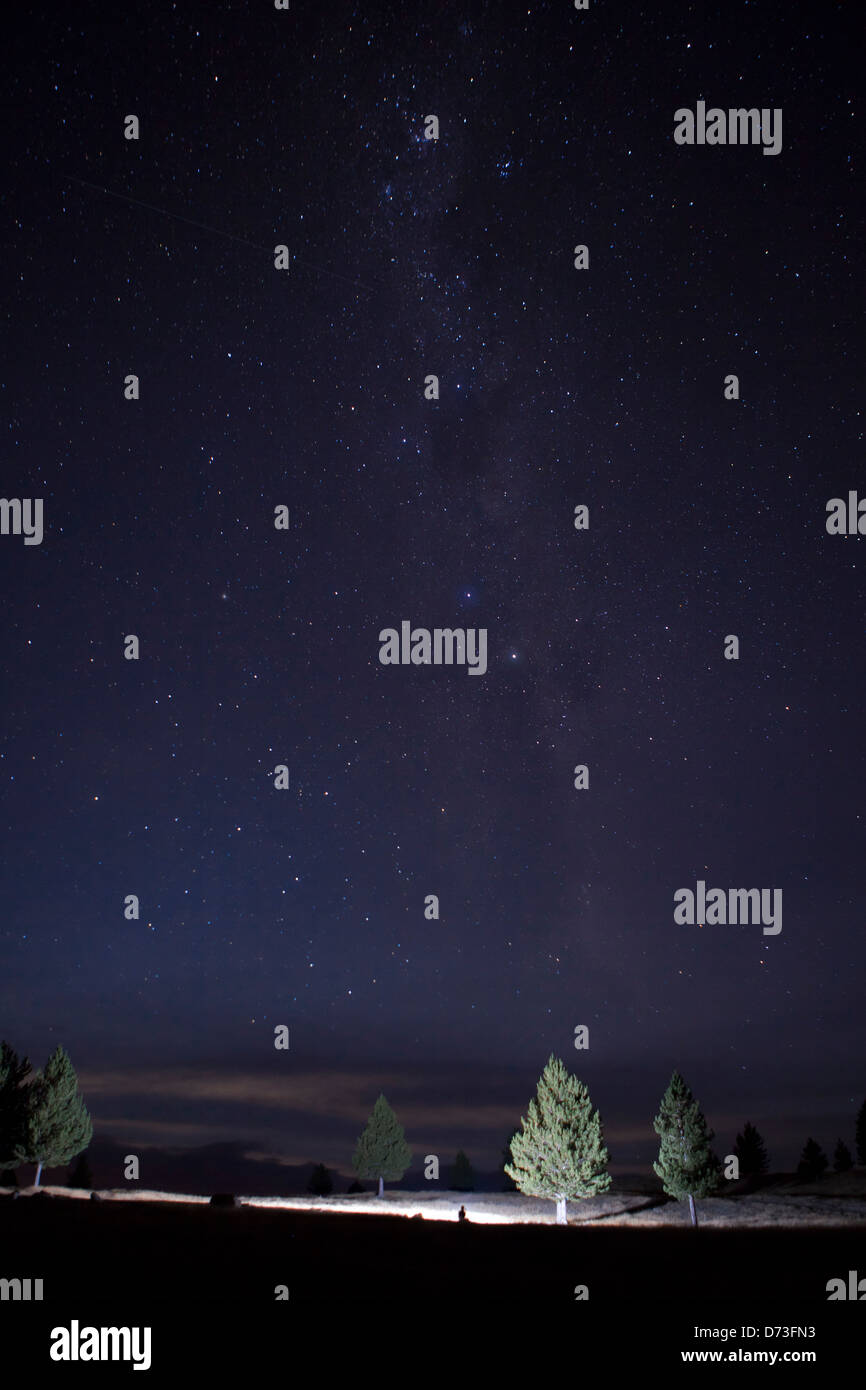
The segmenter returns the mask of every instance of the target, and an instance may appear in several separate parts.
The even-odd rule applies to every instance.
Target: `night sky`
[[[617,1171],[647,1167],[658,1152],[651,1122],[674,1067],[683,1072],[726,1154],[747,1118],[764,1134],[774,1168],[793,1167],[810,1133],[831,1153],[863,1102],[864,622],[865,537],[827,534],[827,501],[866,487],[862,453],[862,165],[858,170],[856,8],[833,3],[501,3],[183,3],[20,7],[5,34],[3,497],[44,499],[43,542],[2,534],[2,881],[0,1034],[39,1066],[58,1043],[69,1050],[96,1133],[134,1152],[231,1140],[292,1163],[319,1160],[344,1171],[376,1096],[384,1090],[414,1150],[493,1169],[552,1051],[588,1084]],[[783,147],[676,145],[674,112],[697,105],[782,109]],[[782,889],[783,927],[674,923],[674,892],[711,886]],[[487,667],[381,664],[379,633],[411,626],[487,629]],[[290,1027],[290,1050],[274,1050],[276,1025]],[[140,919],[124,918],[126,895],[140,896]]]

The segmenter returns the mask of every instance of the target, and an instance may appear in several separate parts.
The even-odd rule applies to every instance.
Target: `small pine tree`
[[[454,1165],[452,1169],[450,1186],[453,1191],[470,1192],[475,1190],[475,1174],[467,1155],[461,1150],[456,1153]]]
[[[865,1099],[858,1113],[856,1122],[855,1141],[858,1163],[862,1165],[866,1166],[866,1101]]]
[[[8,1169],[0,1174],[0,1187],[8,1187],[17,1188],[18,1184],[16,1169]]]
[[[741,1176],[757,1176],[765,1174],[769,1168],[768,1154],[762,1138],[757,1130],[750,1122],[746,1122],[743,1132],[737,1135],[733,1153],[738,1159]]]
[[[27,1058],[20,1059],[12,1047],[4,1041],[0,1045],[0,1166],[11,1168],[17,1162],[16,1155],[23,1143],[27,1104],[27,1089],[23,1084],[31,1069],[31,1064]]]
[[[848,1172],[853,1167],[853,1159],[849,1149],[840,1138],[837,1143],[834,1153],[833,1168],[836,1173]]]
[[[814,1181],[820,1178],[828,1166],[828,1159],[816,1141],[809,1137],[804,1147],[797,1171],[797,1176],[806,1181]]]
[[[67,1185],[72,1188],[93,1189],[93,1177],[86,1152],[82,1152],[70,1169],[67,1179]]]
[[[54,1167],[65,1164],[87,1147],[92,1137],[92,1121],[77,1090],[77,1078],[68,1055],[61,1046],[50,1055],[43,1071],[39,1072],[28,1087],[23,1139],[15,1154],[16,1162],[36,1163],[37,1169],[34,1185],[38,1187],[44,1166]]]
[[[327,1196],[333,1192],[333,1182],[327,1167],[320,1163],[312,1171],[307,1188],[308,1192],[317,1196]]]
[[[405,1133],[384,1095],[380,1093],[367,1124],[358,1140],[352,1166],[359,1178],[378,1179],[378,1197],[383,1195],[385,1180],[400,1181],[411,1162],[411,1150],[405,1140]]]
[[[679,1201],[688,1198],[692,1226],[698,1227],[695,1198],[708,1196],[717,1189],[721,1180],[721,1163],[710,1147],[714,1132],[708,1129],[704,1115],[681,1075],[674,1071],[654,1122],[654,1129],[660,1137],[659,1160],[653,1163],[654,1171],[662,1180],[664,1191]]]
[[[354,1194],[363,1193],[364,1191],[363,1185],[356,1179],[350,1185],[346,1191],[350,1194]]]
[[[603,1142],[602,1126],[598,1111],[593,1111],[587,1087],[567,1070],[562,1061],[551,1054],[537,1085],[537,1094],[529,1103],[527,1116],[521,1119],[522,1130],[515,1133],[510,1143],[513,1160],[504,1169],[524,1194],[556,1200],[556,1224],[567,1224],[567,1200],[592,1196],[608,1190],[611,1180],[607,1168],[609,1156]]]

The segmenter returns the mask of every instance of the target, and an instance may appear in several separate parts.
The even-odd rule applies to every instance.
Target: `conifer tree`
[[[655,1172],[662,1180],[664,1191],[678,1200],[688,1199],[692,1226],[698,1227],[695,1199],[709,1195],[716,1190],[721,1179],[721,1163],[710,1147],[714,1132],[710,1130],[697,1102],[679,1072],[674,1071],[654,1122],[654,1129],[660,1137],[659,1158],[653,1165]]]
[[[23,1140],[16,1152],[16,1162],[36,1163],[37,1169],[34,1185],[38,1188],[43,1168],[65,1164],[87,1147],[92,1137],[92,1121],[77,1090],[77,1078],[68,1055],[61,1046],[49,1056],[45,1067],[28,1086]]]
[[[456,1153],[454,1165],[452,1169],[450,1186],[452,1190],[467,1192],[475,1191],[475,1174],[471,1164],[465,1152],[461,1150]]]
[[[768,1154],[762,1138],[757,1130],[750,1122],[746,1122],[743,1132],[737,1135],[733,1153],[738,1157],[741,1176],[757,1176],[767,1173],[769,1166]]]
[[[828,1160],[822,1149],[814,1139],[809,1137],[804,1147],[797,1171],[797,1176],[806,1181],[813,1181],[821,1177],[828,1166]]]
[[[837,1173],[849,1171],[853,1165],[853,1160],[849,1149],[840,1138],[837,1143],[834,1153],[833,1169]]]
[[[858,1113],[856,1122],[855,1141],[858,1163],[862,1165],[866,1166],[866,1101],[865,1099]]]
[[[405,1133],[384,1095],[379,1095],[365,1129],[358,1140],[352,1166],[359,1178],[378,1179],[378,1197],[383,1195],[385,1180],[400,1181],[411,1162],[411,1150],[405,1140]]]
[[[324,1196],[332,1194],[333,1189],[333,1182],[330,1174],[326,1166],[320,1163],[313,1168],[308,1184],[308,1192],[317,1196]]]
[[[31,1069],[31,1064],[27,1058],[20,1059],[14,1049],[4,1041],[0,1045],[0,1168],[12,1167],[18,1162],[16,1155],[23,1141],[27,1102],[27,1089],[23,1084]]]
[[[505,1165],[505,1170],[523,1194],[556,1200],[556,1224],[567,1224],[567,1200],[589,1197],[605,1191],[610,1187],[610,1176],[607,1170],[609,1156],[604,1144],[599,1111],[593,1111],[587,1087],[567,1070],[562,1061],[551,1054],[537,1085],[537,1094],[529,1103],[527,1116],[521,1118],[522,1131],[517,1131],[510,1141],[512,1162]]]

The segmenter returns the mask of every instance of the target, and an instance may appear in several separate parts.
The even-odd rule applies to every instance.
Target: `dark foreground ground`
[[[866,1277],[866,1228],[776,1231],[670,1230],[464,1224],[393,1217],[242,1208],[226,1210],[174,1202],[92,1202],[40,1196],[0,1201],[3,1276],[43,1277],[46,1301],[65,1303],[74,1289],[100,1298],[115,1295],[120,1276],[125,1294],[139,1304],[155,1301],[272,1303],[276,1284],[288,1286],[290,1303],[299,1308],[318,1308],[350,1290],[352,1301],[377,1305],[384,1287],[406,1307],[455,1306],[509,1289],[512,1298],[539,1299],[548,1306],[571,1307],[576,1285],[587,1284],[591,1302],[623,1306],[636,1301],[671,1303],[697,1295],[711,1303],[766,1297],[826,1303],[826,1281],[860,1264]]]
[[[648,1357],[679,1357],[680,1350],[721,1346],[718,1340],[695,1340],[694,1327],[758,1326],[762,1333],[737,1346],[816,1349],[825,1374],[845,1347],[866,1337],[866,1302],[827,1303],[827,1280],[855,1271],[866,1278],[866,1228],[758,1231],[637,1230],[455,1224],[397,1217],[218,1208],[172,1203],[95,1202],[24,1196],[0,1201],[0,1278],[43,1278],[42,1305],[0,1302],[0,1337],[22,1335],[46,1347],[49,1328],[77,1317],[81,1323],[152,1323],[164,1359],[202,1369],[205,1353],[227,1365],[237,1339],[249,1350],[250,1337],[263,1358],[270,1339],[320,1336],[320,1329],[348,1328],[353,1318],[426,1337],[433,1327],[438,1339],[496,1323],[501,1337],[532,1326],[542,1312],[564,1333],[613,1338],[617,1366],[649,1366]],[[763,1336],[765,1326],[816,1326],[816,1337],[792,1340]],[[132,1368],[47,1366],[53,1374],[130,1374]],[[288,1286],[288,1302],[274,1299],[277,1285]],[[575,1301],[578,1285],[587,1285],[589,1300]],[[324,1358],[339,1348],[319,1343]]]

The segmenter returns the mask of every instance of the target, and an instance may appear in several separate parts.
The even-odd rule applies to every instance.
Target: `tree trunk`
[[[38,1164],[35,1179],[34,1186],[39,1187],[43,1166],[41,1160]]]
[[[689,1194],[689,1206],[692,1226],[696,1228],[698,1227],[698,1223],[693,1194]]]
[[[556,1224],[567,1225],[567,1218],[566,1209],[567,1199],[565,1196],[557,1195],[556,1200]]]
[[[384,1188],[383,1178],[380,1176],[378,1180],[378,1195],[380,1198],[383,1196]]]

